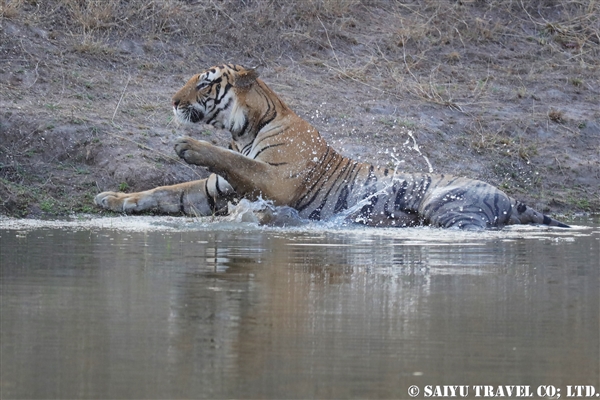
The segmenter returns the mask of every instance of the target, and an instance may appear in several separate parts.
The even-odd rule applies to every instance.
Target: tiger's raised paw
[[[183,159],[189,164],[204,165],[204,161],[210,154],[210,150],[215,146],[205,141],[197,140],[187,137],[182,137],[176,140],[174,147],[175,151],[178,156]]]

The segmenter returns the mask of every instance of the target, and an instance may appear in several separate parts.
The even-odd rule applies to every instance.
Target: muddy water
[[[315,226],[292,229],[263,229],[250,225],[209,223],[180,226],[177,219],[157,229],[138,232],[94,227],[30,228],[5,227],[0,230],[1,252],[1,355],[0,398],[407,398],[408,387],[415,384],[423,392],[425,385],[528,385],[535,397],[538,385],[553,385],[566,395],[566,385],[593,385],[599,391],[599,280],[600,222],[583,221],[572,231],[535,228],[506,229],[500,232],[470,233],[423,228],[389,230]]]

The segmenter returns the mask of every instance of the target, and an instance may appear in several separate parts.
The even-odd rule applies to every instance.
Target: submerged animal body
[[[563,227],[567,226],[513,199],[497,188],[482,181],[455,176],[415,173],[402,173],[356,161],[341,155],[328,145],[313,126],[295,114],[259,77],[255,70],[230,64],[210,68],[192,77],[173,97],[173,110],[178,120],[187,123],[204,123],[228,130],[232,134],[231,148],[227,149],[187,137],[177,139],[175,152],[188,163],[206,167],[213,173],[206,179],[160,187],[137,193],[102,192],[94,201],[104,208],[120,212],[129,212],[153,209],[165,213],[183,213],[195,215],[211,215],[224,212],[232,198],[267,199],[276,205],[293,207],[303,219],[323,220],[340,213],[352,221],[374,226],[401,226],[427,225],[473,229],[495,228],[511,224],[535,223]]]

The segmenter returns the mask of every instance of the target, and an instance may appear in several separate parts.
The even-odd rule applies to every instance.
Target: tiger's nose
[[[177,108],[180,103],[180,100],[176,99],[173,99],[172,103],[174,108]]]

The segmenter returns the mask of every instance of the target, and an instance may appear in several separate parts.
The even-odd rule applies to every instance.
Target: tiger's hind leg
[[[486,217],[476,213],[468,213],[457,211],[450,211],[435,217],[430,221],[430,225],[445,228],[459,228],[463,230],[483,230],[495,227]]]
[[[419,210],[424,219],[431,225],[446,228],[457,227],[464,230],[482,230],[502,227],[507,224],[511,213],[511,205],[510,198],[498,189],[482,182],[474,181],[470,187],[464,187],[448,189],[442,188],[424,202]]]
[[[95,197],[95,203],[102,208],[118,212],[139,212],[152,210],[167,214],[180,213],[201,216],[217,214],[226,210],[227,203],[236,193],[226,180],[212,173],[209,178],[168,186],[163,186],[145,191],[133,193],[111,192],[102,192]]]

